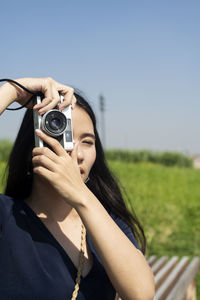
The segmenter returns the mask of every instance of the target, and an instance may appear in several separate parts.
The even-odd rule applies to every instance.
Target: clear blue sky
[[[98,97],[101,92],[106,98],[106,148],[119,148],[185,151],[192,153],[200,153],[200,82],[200,1],[175,0],[161,1],[125,1],[89,1],[85,0],[73,1],[37,1],[1,1],[0,14],[0,77],[16,78],[25,77],[37,77],[50,76],[59,81],[78,88],[84,92],[92,104],[100,124]],[[0,138],[14,138],[22,118],[23,112],[5,112],[0,119]]]

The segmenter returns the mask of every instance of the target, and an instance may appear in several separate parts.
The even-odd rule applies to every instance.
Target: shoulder
[[[14,205],[14,199],[11,197],[1,194],[0,195],[0,220],[1,222],[7,220],[8,220],[8,219],[12,213],[13,203]]]
[[[124,233],[134,245],[134,246],[140,250],[141,250],[136,239],[132,230],[130,226],[121,218],[120,217],[115,215],[111,213],[110,215],[115,222],[118,226]]]
[[[0,194],[0,206],[8,209],[11,207],[12,207],[13,203],[14,203],[14,199],[12,197],[2,194]]]

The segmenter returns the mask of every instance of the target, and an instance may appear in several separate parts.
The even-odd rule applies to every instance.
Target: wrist
[[[81,212],[81,211],[86,209],[88,208],[90,203],[91,203],[92,199],[93,198],[95,197],[91,191],[85,186],[85,188],[79,193],[78,197],[78,201],[75,202],[74,208],[75,208],[77,212]]]
[[[15,101],[22,105],[25,100],[27,100],[28,96],[29,98],[30,96],[31,95],[22,88],[15,84],[11,82],[12,83],[7,83],[11,85],[14,90],[15,96],[14,101]],[[26,87],[26,80],[22,78],[23,79],[15,79],[15,81],[22,85]]]
[[[14,87],[8,83],[4,83],[0,88],[0,114],[3,113],[3,112],[9,105],[13,103],[16,97],[16,92]]]

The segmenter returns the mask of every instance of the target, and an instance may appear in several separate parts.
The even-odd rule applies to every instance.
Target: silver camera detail
[[[39,129],[58,140],[63,147],[66,151],[72,151],[73,149],[73,137],[72,126],[71,109],[71,105],[68,106],[61,111],[59,111],[57,106],[53,109],[48,111],[43,115],[39,115],[37,110],[33,112],[34,124],[34,129]],[[35,146],[38,147],[50,147],[42,141],[37,135],[35,132]],[[37,104],[41,103],[42,100],[40,96],[37,96]],[[62,103],[64,98],[63,95],[60,95],[60,103]]]

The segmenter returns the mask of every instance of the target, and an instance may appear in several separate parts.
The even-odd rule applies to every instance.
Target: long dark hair
[[[109,169],[107,165],[101,142],[97,131],[95,115],[91,107],[85,99],[80,94],[74,93],[77,100],[76,104],[87,112],[93,123],[96,140],[95,142],[96,150],[96,160],[90,172],[90,179],[87,183],[88,188],[92,191],[108,212],[120,217],[131,227],[135,237],[138,242],[143,254],[145,254],[146,248],[146,240],[143,229],[133,210],[130,212],[127,208],[125,201],[123,199],[119,181]],[[32,161],[32,151],[34,147],[34,136],[33,113],[32,109],[27,109],[11,153],[8,164],[8,172],[7,183],[5,191],[5,194],[14,198],[27,198],[31,193],[33,180]]]

